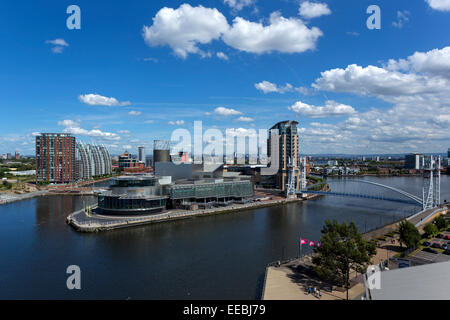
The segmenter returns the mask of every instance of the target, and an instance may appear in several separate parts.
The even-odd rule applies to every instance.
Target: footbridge
[[[304,190],[297,191],[297,194],[316,194],[334,196],[348,197],[370,199],[403,203],[424,206],[421,197],[412,194],[400,189],[390,186],[366,180],[356,179],[344,179],[340,180],[334,180],[330,183],[348,183],[353,186],[345,187],[345,191],[324,191],[322,187],[329,183],[326,181],[307,186]],[[361,184],[371,186],[371,188],[363,188]]]

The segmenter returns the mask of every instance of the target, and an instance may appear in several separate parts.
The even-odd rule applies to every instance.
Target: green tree
[[[448,223],[444,217],[445,216],[441,215],[437,217],[433,220],[433,222],[436,226],[438,230],[442,230],[447,228],[448,227]]]
[[[415,226],[415,225],[408,221],[404,221],[400,222],[399,227],[400,238],[399,240],[401,245],[405,244],[407,248],[413,248],[417,246],[421,238],[420,234],[418,230]]]
[[[435,224],[431,223],[429,223],[424,227],[424,231],[428,237],[430,237],[436,235],[438,232],[439,231]]]
[[[360,273],[366,272],[367,268],[370,264],[371,259],[376,253],[376,244],[364,240],[358,231],[356,226],[352,221],[349,225],[345,223],[340,224],[336,221],[331,222],[327,220],[322,230],[321,245],[314,250],[316,254],[313,258],[314,268],[318,276],[323,280],[332,282],[345,286],[347,292],[346,295],[348,301],[348,294],[350,278],[350,271],[354,270]]]
[[[4,182],[3,180],[3,184],[4,188],[9,189],[13,188],[12,187],[12,184],[5,180]]]

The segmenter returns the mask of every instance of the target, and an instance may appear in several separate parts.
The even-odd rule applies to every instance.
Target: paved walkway
[[[322,288],[321,292],[322,296],[320,300],[345,300],[347,293],[335,290],[331,291],[326,289],[321,281],[313,278],[309,273],[305,265],[311,265],[310,258],[303,261],[296,260],[279,267],[268,267],[267,272],[264,291],[262,299],[265,300],[319,300],[319,298],[311,294],[307,294],[306,291],[309,286],[313,287]],[[377,253],[372,259],[372,264],[378,264],[392,257],[401,250],[399,242],[395,239],[393,243],[391,242],[392,238],[388,238],[388,240],[380,245],[377,249]],[[357,276],[356,272],[352,272],[351,277],[351,283],[356,283],[349,289],[349,299],[356,299],[364,294],[364,287],[362,275]]]

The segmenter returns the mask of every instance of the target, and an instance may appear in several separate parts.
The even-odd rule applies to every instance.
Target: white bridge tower
[[[423,176],[422,200],[423,206],[423,210],[430,209],[440,205],[440,181],[441,161],[441,157],[435,158],[432,156],[428,157],[424,157],[422,160]]]

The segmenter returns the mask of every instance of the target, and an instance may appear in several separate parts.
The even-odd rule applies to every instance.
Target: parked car
[[[441,248],[441,245],[438,243],[434,243],[430,246],[433,248]]]
[[[432,244],[430,242],[426,241],[422,243],[424,244],[423,245],[428,247]]]
[[[428,247],[423,249],[422,250],[422,251],[431,253],[436,254],[437,254],[439,253],[435,250]]]
[[[447,248],[443,253],[447,255],[450,255],[450,248]]]
[[[446,240],[450,240],[450,235],[447,235],[443,238]]]
[[[448,248],[448,244],[445,243],[441,245],[441,249],[447,250]]]
[[[441,239],[445,237],[444,236],[443,234],[438,234],[436,237]]]

